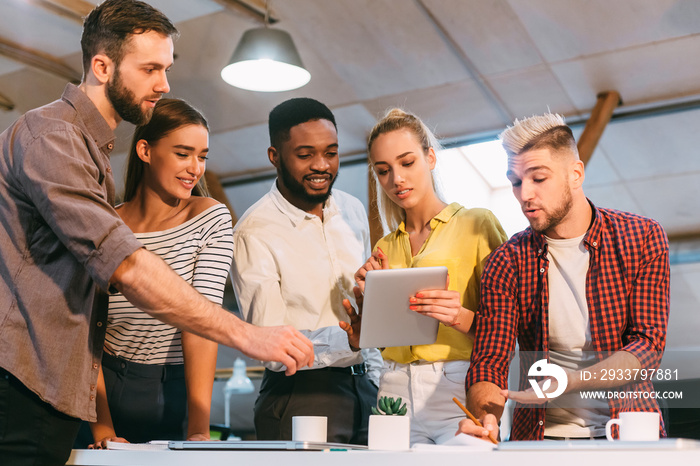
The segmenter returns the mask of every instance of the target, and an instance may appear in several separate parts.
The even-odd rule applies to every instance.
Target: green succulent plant
[[[372,414],[379,415],[397,415],[404,416],[407,412],[407,408],[406,403],[402,403],[402,398],[400,397],[396,399],[389,397],[384,396],[379,398],[378,402],[377,407],[371,407]]]

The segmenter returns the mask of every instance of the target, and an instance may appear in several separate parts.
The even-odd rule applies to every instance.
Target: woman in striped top
[[[129,156],[124,199],[117,212],[147,249],[158,254],[181,276],[201,293],[219,305],[222,301],[225,282],[232,261],[232,223],[230,213],[225,206],[208,197],[203,177],[208,150],[208,125],[203,116],[186,102],[176,99],[161,99],[156,105],[150,123],[136,128]],[[208,440],[210,406],[218,344],[158,321],[132,305],[120,294],[110,296],[102,370],[98,381],[97,404],[98,421],[91,426],[96,448],[106,448],[106,441],[146,442],[154,439],[193,440]]]

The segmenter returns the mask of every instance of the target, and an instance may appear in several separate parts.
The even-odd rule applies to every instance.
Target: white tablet
[[[170,441],[167,447],[171,450],[260,450],[310,450],[314,451],[331,450],[360,450],[367,449],[367,446],[361,445],[338,443],[277,440],[265,441]]]
[[[369,348],[431,344],[436,341],[439,321],[409,309],[409,298],[418,292],[426,290],[445,289],[448,271],[446,267],[427,267],[375,270],[369,271],[366,276],[359,348]]]

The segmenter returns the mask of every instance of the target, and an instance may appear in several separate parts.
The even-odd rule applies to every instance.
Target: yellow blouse
[[[479,303],[480,293],[479,287],[481,273],[488,255],[508,238],[497,219],[489,210],[477,208],[467,209],[457,203],[452,203],[446,207],[430,221],[431,232],[416,255],[412,257],[409,236],[405,229],[405,224],[401,223],[398,229],[378,241],[374,248],[380,247],[388,258],[390,268],[426,267],[431,266],[447,266],[449,275],[449,289],[459,291],[462,297],[462,306],[476,312]],[[384,348],[382,355],[384,359],[406,364],[416,361],[469,360],[473,345],[471,338],[455,329],[440,324],[435,344]]]

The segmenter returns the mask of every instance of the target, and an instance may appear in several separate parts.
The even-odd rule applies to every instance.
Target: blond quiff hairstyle
[[[569,149],[578,159],[578,152],[573,134],[565,122],[564,117],[558,114],[547,113],[542,115],[537,115],[520,120],[517,119],[498,136],[508,156],[512,157],[528,150],[537,149],[546,147],[558,152],[564,149]]]

